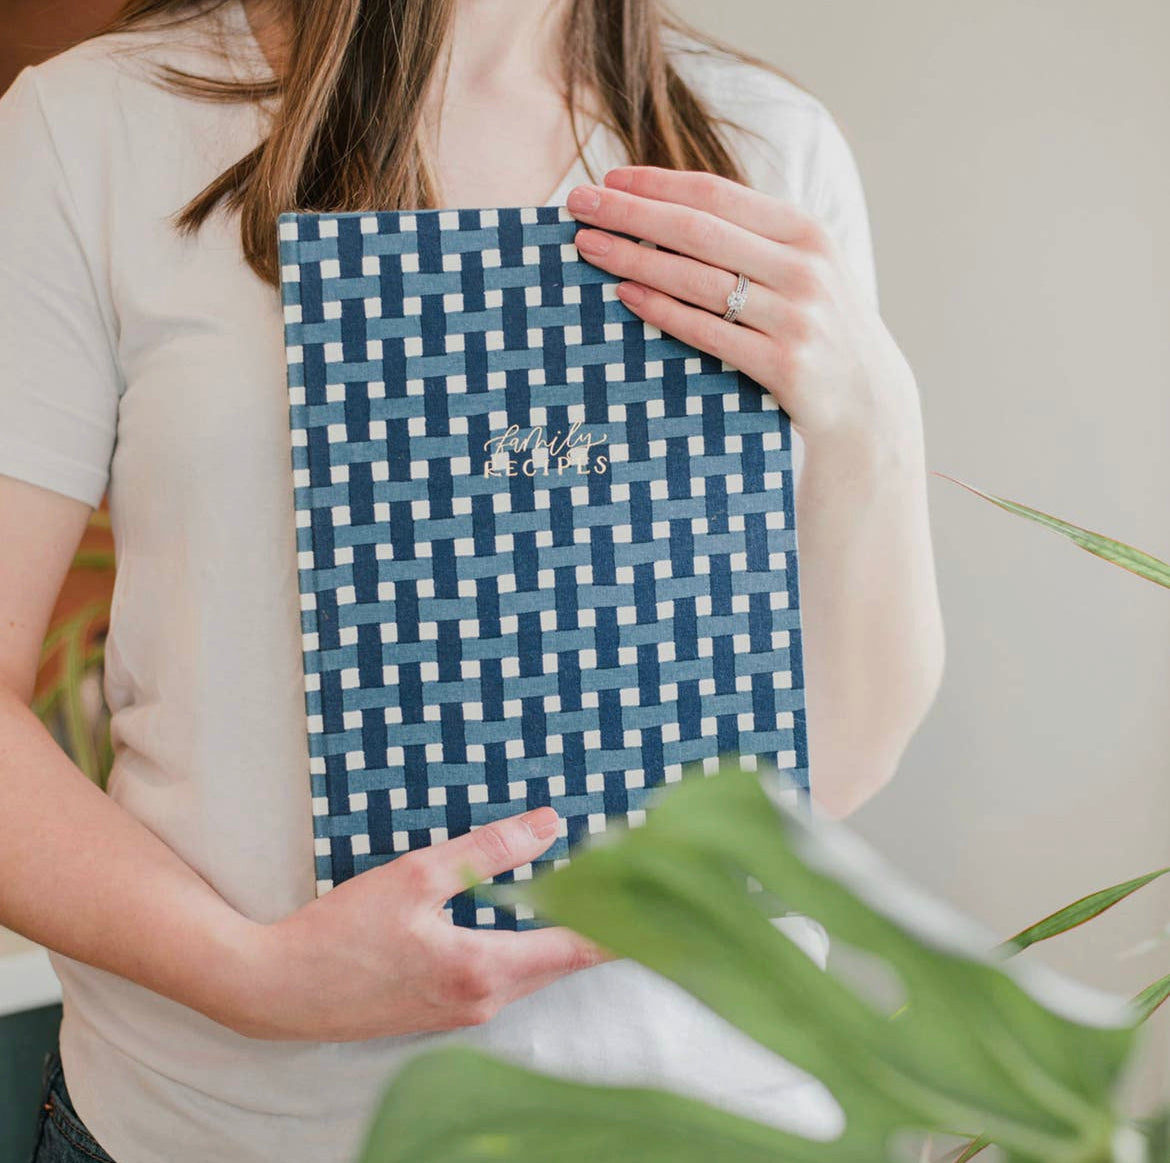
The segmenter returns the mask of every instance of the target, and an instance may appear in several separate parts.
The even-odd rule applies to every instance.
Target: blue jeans
[[[41,1103],[36,1144],[30,1163],[115,1163],[97,1142],[73,1109],[66,1086],[58,1050],[46,1053],[43,1069]]]

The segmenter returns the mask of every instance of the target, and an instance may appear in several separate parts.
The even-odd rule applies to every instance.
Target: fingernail
[[[640,284],[629,282],[620,282],[616,288],[616,293],[621,300],[630,305],[637,305],[645,296],[645,290]]]
[[[610,236],[603,232],[583,230],[576,233],[575,240],[578,249],[585,252],[598,255],[607,253],[612,248],[612,240]]]
[[[619,169],[607,172],[604,178],[606,186],[622,190],[628,190],[631,188],[633,175],[629,170]]]
[[[571,191],[567,200],[567,205],[570,210],[585,212],[597,209],[600,204],[600,194],[590,186],[578,186]]]
[[[543,807],[526,814],[526,822],[530,830],[536,838],[544,839],[555,833],[559,824],[559,817],[554,809]]]

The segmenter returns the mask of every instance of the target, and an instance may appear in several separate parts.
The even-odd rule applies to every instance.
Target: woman
[[[581,222],[581,255],[625,279],[622,298],[640,317],[743,368],[777,396],[795,426],[809,740],[815,802],[842,817],[887,781],[937,689],[943,650],[927,520],[921,422],[915,379],[877,314],[863,192],[846,143],[822,105],[779,75],[664,20],[654,0],[314,0],[132,0],[104,33],[22,72],[0,103],[0,338],[6,355],[0,397],[0,921],[48,947],[65,992],[59,1057],[48,1061],[38,1160],[337,1163],[353,1159],[383,1086],[408,1055],[452,1037],[538,1068],[593,1081],[670,1086],[809,1134],[833,1134],[838,1113],[825,1092],[659,976],[560,927],[523,933],[473,932],[443,923],[437,906],[459,889],[465,860],[486,878],[535,858],[553,842],[555,813],[546,807],[399,858],[315,897],[275,226],[280,210],[567,203]],[[106,796],[84,778],[28,709],[41,640],[72,552],[108,485],[119,561],[104,681],[117,757]],[[752,281],[738,320],[721,319],[739,271]],[[784,922],[814,957],[825,957],[814,926]],[[213,81],[162,84],[160,64]],[[612,237],[614,229],[659,243],[655,250]]]

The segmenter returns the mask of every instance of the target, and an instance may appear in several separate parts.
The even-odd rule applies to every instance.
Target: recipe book
[[[642,823],[658,789],[735,751],[746,765],[779,770],[804,799],[808,775],[790,421],[773,396],[743,372],[645,323],[616,297],[617,278],[580,257],[572,241],[579,225],[564,205],[475,209],[281,214],[279,237],[317,895],[368,868],[506,816],[549,804],[562,816],[562,831],[539,859],[492,878],[504,883],[562,863],[595,832]],[[522,930],[545,923],[524,906],[495,908],[473,887],[446,902],[453,924]]]

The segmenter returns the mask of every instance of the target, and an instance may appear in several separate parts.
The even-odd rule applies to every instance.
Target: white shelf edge
[[[38,948],[30,951],[0,957],[0,1017],[31,1010],[58,1003],[61,999],[61,986],[49,960],[47,950]]]

